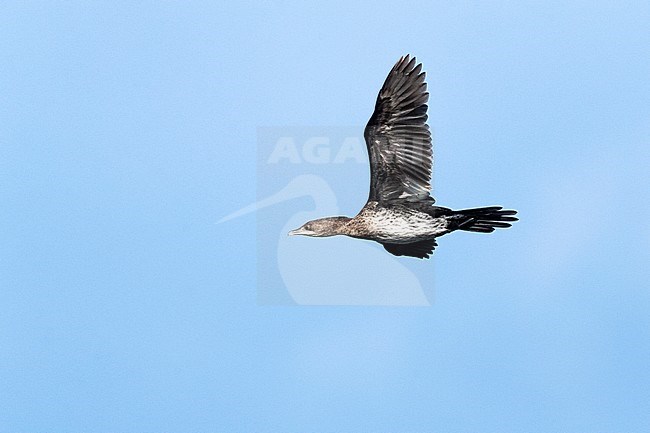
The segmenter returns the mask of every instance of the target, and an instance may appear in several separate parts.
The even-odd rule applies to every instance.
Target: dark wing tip
[[[419,65],[420,69],[422,64],[417,62],[417,58],[409,54],[405,54],[407,55],[400,57],[400,60],[396,64],[401,73],[409,73],[415,69],[416,69]]]

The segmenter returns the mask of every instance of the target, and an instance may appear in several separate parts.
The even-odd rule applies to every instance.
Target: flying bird
[[[429,258],[436,246],[436,238],[457,230],[482,233],[491,233],[497,228],[508,228],[516,219],[516,210],[504,210],[500,205],[460,210],[455,210],[434,205],[435,201],[431,194],[432,148],[430,131],[427,122],[427,104],[429,95],[421,62],[416,65],[416,58],[407,55],[400,58],[391,70],[382,87],[377,98],[374,112],[364,130],[364,134],[370,162],[370,189],[367,203],[355,217],[336,216],[309,221],[297,229],[290,231],[288,235],[301,235],[319,237],[342,235],[379,242],[392,255]]]

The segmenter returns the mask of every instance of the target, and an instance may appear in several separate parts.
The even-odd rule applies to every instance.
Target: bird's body
[[[514,216],[517,212],[496,206],[456,211],[434,205],[435,201],[429,194],[432,163],[431,135],[426,120],[428,94],[426,90],[425,73],[421,71],[422,67],[407,55],[398,61],[389,74],[378,96],[374,112],[364,131],[370,162],[371,174],[370,194],[367,203],[354,218],[342,217],[331,217],[310,221],[289,233],[317,237],[343,235],[380,242],[391,254],[427,258],[436,246],[436,238],[456,230],[460,230],[489,233],[496,228],[510,227],[510,223],[517,220]]]
[[[348,223],[351,229],[350,236],[382,242],[405,244],[434,238],[445,233],[449,222],[443,217],[439,217],[402,205],[393,205],[383,206],[374,201],[366,204],[360,213]]]

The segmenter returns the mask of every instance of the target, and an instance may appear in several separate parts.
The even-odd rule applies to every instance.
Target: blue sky
[[[649,176],[650,156],[650,6],[645,2],[447,2],[374,2],[368,5],[333,2],[4,2],[0,19],[0,432],[133,432],[296,431],[547,432],[551,431],[642,432],[650,430],[650,270]],[[259,127],[363,126],[370,115],[377,92],[392,64],[404,53],[416,54],[428,73],[431,127],[435,134],[435,194],[440,204],[456,208],[500,204],[519,209],[521,220],[513,229],[486,236],[459,232],[442,239],[433,261],[407,263],[428,274],[436,296],[430,308],[258,305],[258,269],[275,265],[257,253],[261,212],[216,225],[222,217],[257,200]],[[333,187],[343,211],[352,214],[365,200],[366,173]],[[308,239],[315,249],[328,248],[327,240]],[[268,215],[290,215],[282,205]],[[340,239],[336,245],[346,249],[355,240]],[[291,202],[294,210],[309,202]]]

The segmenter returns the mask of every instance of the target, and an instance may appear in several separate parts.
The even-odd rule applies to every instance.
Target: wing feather
[[[435,239],[420,241],[408,244],[394,244],[384,243],[383,245],[386,250],[392,254],[398,256],[407,256],[421,258],[421,259],[428,258],[433,252],[437,244]]]
[[[364,134],[369,155],[371,171],[371,180],[369,200],[383,203],[408,202],[417,202],[424,201],[431,204],[435,201],[430,195],[430,183],[432,164],[431,134],[427,123],[427,107],[428,95],[422,64],[416,64],[416,59],[407,55],[399,60],[391,70],[380,91],[376,103],[374,112],[365,129]]]

